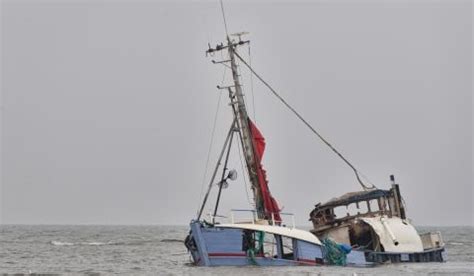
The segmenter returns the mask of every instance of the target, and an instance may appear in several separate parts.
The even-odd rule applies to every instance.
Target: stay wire
[[[202,200],[203,193],[206,180],[207,176],[210,159],[211,152],[214,139],[218,116],[219,111],[221,102],[222,94],[223,93],[219,93],[219,95],[215,114],[214,119],[210,142],[207,155],[205,168],[201,186],[200,195],[197,209],[197,213],[199,213],[200,205],[200,203]],[[221,86],[224,83],[226,74],[226,67],[224,67],[222,80],[221,82]]]
[[[289,109],[322,141],[324,143],[335,153],[352,169],[355,175],[358,182],[362,187],[365,190],[375,189],[376,187],[375,185],[371,184],[373,186],[369,187],[363,183],[360,177],[357,169],[338,151],[320,134],[290,105],[261,77],[256,73],[253,69],[239,54],[235,52],[235,54],[239,59],[269,90]]]

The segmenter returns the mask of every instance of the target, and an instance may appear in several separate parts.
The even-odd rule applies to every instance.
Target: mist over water
[[[24,225],[1,225],[0,230],[0,273],[52,273],[117,274],[201,274],[222,275],[223,273],[232,275],[237,274],[271,275],[278,274],[311,274],[365,275],[398,274],[403,273],[419,275],[433,274],[440,275],[472,275],[474,259],[473,247],[474,243],[474,227],[419,227],[420,232],[440,230],[446,243],[448,258],[447,263],[423,263],[386,265],[370,268],[338,267],[253,267],[220,267],[206,268],[193,266],[182,241],[189,230],[187,226],[102,226],[98,225],[78,226],[39,225],[34,226]]]

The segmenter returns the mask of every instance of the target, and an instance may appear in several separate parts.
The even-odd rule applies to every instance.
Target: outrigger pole
[[[226,158],[224,163],[224,167],[222,173],[221,179],[219,183],[218,182],[219,188],[216,203],[213,215],[213,221],[216,216],[221,196],[222,189],[224,184],[226,180],[225,178],[225,174],[228,168],[227,167],[228,162],[231,148],[235,129],[234,129],[231,131],[229,143],[227,149]]]
[[[199,212],[197,218],[198,222],[200,219],[205,206],[211,189],[213,184],[223,156],[227,147],[228,144],[231,140],[232,135],[233,137],[233,133],[235,130],[236,124],[236,120],[234,117],[234,119],[229,130],[218,160],[217,164],[214,171],[209,184],[208,189],[205,196]]]

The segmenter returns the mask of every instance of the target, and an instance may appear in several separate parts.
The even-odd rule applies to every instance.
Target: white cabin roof
[[[305,241],[311,243],[321,245],[320,240],[313,234],[308,231],[303,230],[299,229],[281,226],[267,225],[256,224],[248,223],[242,223],[237,224],[218,224],[214,227],[230,228],[251,230],[260,231],[268,233],[275,234],[287,237]]]

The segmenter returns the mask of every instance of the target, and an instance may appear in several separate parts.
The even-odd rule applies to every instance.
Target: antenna
[[[228,30],[226,20],[224,8],[223,0],[220,0],[221,11],[222,13],[223,19],[226,35],[226,36],[230,35],[228,33]]]
[[[242,36],[245,35],[249,34],[249,32],[247,32],[243,31],[245,32],[240,32],[232,34],[230,35],[233,36],[234,36],[239,38],[239,42],[242,41]]]

